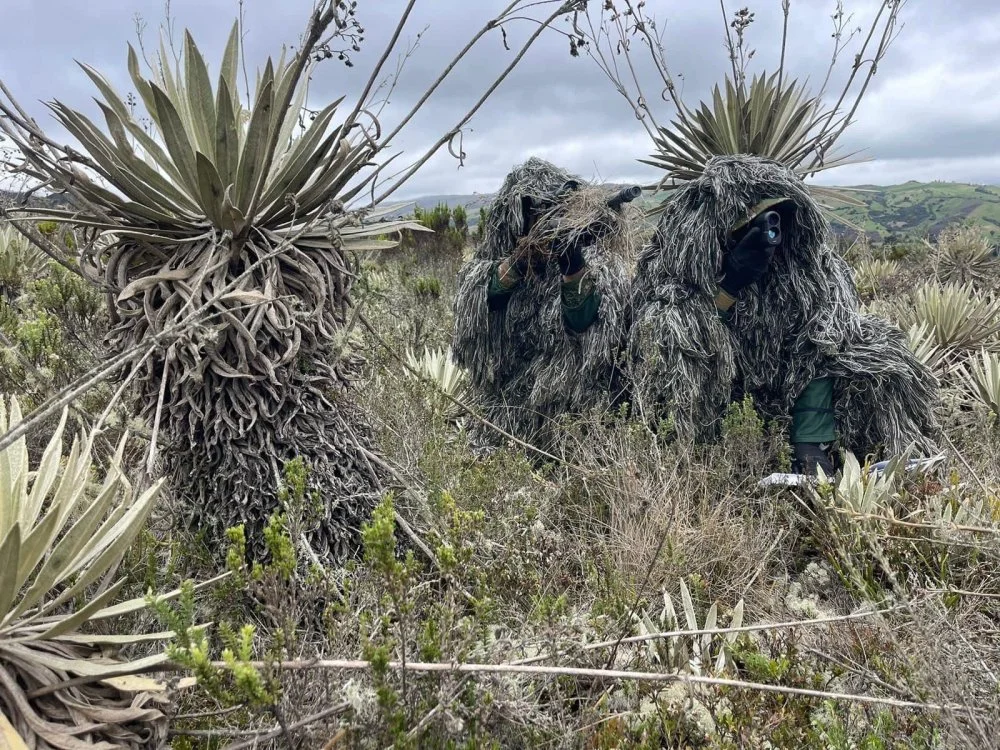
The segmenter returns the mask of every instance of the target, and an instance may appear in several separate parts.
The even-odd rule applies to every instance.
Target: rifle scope
[[[608,207],[614,210],[619,210],[623,204],[631,202],[637,198],[642,194],[642,188],[636,184],[622,189],[616,195],[609,199],[607,203]]]

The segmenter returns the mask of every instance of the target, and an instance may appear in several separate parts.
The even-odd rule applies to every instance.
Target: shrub
[[[423,256],[433,256],[442,255],[460,258],[469,236],[467,213],[464,207],[458,206],[451,210],[447,204],[439,204],[428,211],[417,206],[414,210],[414,218],[433,232],[416,232],[405,229],[401,234],[401,247]]]
[[[114,570],[141,529],[162,487],[159,481],[137,496],[122,471],[123,441],[103,478],[93,476],[91,453],[93,436],[74,441],[68,455],[63,454],[62,438],[67,416],[65,411],[36,468],[31,469],[23,436],[0,452],[0,713],[9,719],[9,731],[31,747],[68,747],[66,737],[73,734],[81,743],[139,743],[164,738],[166,717],[154,704],[154,696],[167,690],[162,683],[130,675],[165,660],[162,654],[130,661],[109,657],[109,650],[150,641],[146,635],[95,631],[84,628],[146,607],[144,598],[113,604],[126,581],[114,578]],[[0,402],[0,434],[16,427],[21,421],[20,406],[15,398],[9,404]],[[62,685],[80,676],[89,678],[84,685]]]
[[[1000,273],[1000,258],[983,228],[975,225],[951,227],[940,234],[935,245],[930,246],[932,262],[937,278],[944,283],[970,284],[977,288],[993,288],[997,286],[997,278]]]

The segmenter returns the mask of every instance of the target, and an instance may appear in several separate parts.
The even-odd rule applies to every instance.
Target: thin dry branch
[[[894,526],[932,531],[943,531],[962,532],[1000,537],[1000,528],[992,527],[974,526],[959,524],[953,522],[943,523],[926,523],[907,521],[893,517],[876,514],[856,512],[849,508],[833,507],[829,509],[857,521],[875,521]]]
[[[402,13],[393,34],[382,55],[374,67],[367,83],[361,94],[353,111],[346,121],[346,127],[350,127],[361,110],[369,106],[368,100],[377,79],[388,58],[396,47],[397,43],[415,4],[417,0],[410,0]],[[397,69],[396,81],[400,71]]]
[[[738,633],[758,632],[841,623],[875,617],[903,610],[909,607],[909,604],[840,616],[773,623],[763,623],[738,627],[666,631],[635,636],[624,637],[613,641],[606,641],[585,645],[581,650],[585,652],[612,647],[622,644],[638,643],[677,637],[709,635],[722,635]],[[556,654],[545,654],[511,662],[516,665],[531,664],[558,657]]]
[[[389,661],[384,666],[389,670],[428,673],[467,674],[510,674],[530,676],[577,677],[618,681],[628,681],[658,683],[672,682],[734,688],[785,695],[796,695],[820,699],[930,711],[977,715],[984,714],[983,710],[973,706],[926,703],[874,696],[824,691],[730,679],[681,674],[552,666],[535,666],[507,664],[408,662]],[[324,670],[365,671],[372,669],[372,662],[360,660],[329,660],[317,659],[288,661],[275,663],[252,661],[243,664],[256,669],[303,670],[319,669]],[[211,662],[213,668],[230,669],[226,661]],[[151,671],[165,671],[161,667]]]
[[[907,0],[883,0],[862,49],[856,54],[851,74],[830,114],[829,118],[817,137],[817,141],[820,145],[810,166],[810,170],[823,164],[825,156],[840,137],[849,125],[863,98],[878,67],[898,33],[897,27],[900,10],[905,6]],[[859,71],[864,62],[868,62],[868,70],[863,83],[847,115],[843,117],[840,126],[832,125],[834,114],[840,112],[841,106],[848,95]],[[865,60],[865,54],[883,15],[888,9],[888,15],[885,20],[877,50],[871,59]]]
[[[516,0],[511,3],[495,18],[482,27],[449,63],[438,77],[424,92],[407,115],[399,123],[382,141],[383,148],[387,146],[405,127],[421,108],[434,92],[468,53],[484,35],[502,23],[506,16],[519,6],[521,0]]]
[[[570,12],[580,4],[581,0],[572,0],[560,4],[558,8],[545,19],[531,35],[511,62],[497,77],[490,86],[473,106],[451,129],[429,148],[427,152],[397,181],[373,200],[373,204],[377,205],[383,202],[407,181],[443,146],[452,142],[453,140],[522,59],[538,38],[555,19]],[[441,76],[428,90],[411,112],[382,142],[383,149],[416,112],[417,108],[426,100],[457,63],[483,34],[503,23],[503,18],[519,3],[514,3],[497,19],[487,24],[455,59]]]
[[[304,728],[330,717],[345,712],[350,709],[350,704],[342,703],[311,715],[293,724],[272,730],[249,730],[215,729],[196,730],[180,729],[175,728],[168,730],[168,737],[185,737],[202,738],[212,740],[220,740],[226,738],[250,738],[245,740],[224,745],[224,750],[239,750],[243,748],[249,748],[258,747],[261,742],[265,742],[297,729]],[[216,716],[216,713],[207,713],[208,716]],[[290,742],[287,746],[294,746]]]
[[[726,46],[730,61],[734,82],[738,82],[740,78],[737,66],[737,58],[736,49],[733,42],[730,30],[728,13],[726,9],[724,0],[720,0],[720,6],[726,37]]]
[[[782,0],[782,9],[783,21],[781,47],[778,72],[778,81],[777,88],[781,91],[781,85],[784,77],[785,61],[788,37],[788,24],[790,12],[790,0]]]

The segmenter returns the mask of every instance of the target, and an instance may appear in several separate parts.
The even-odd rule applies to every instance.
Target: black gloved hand
[[[508,260],[508,262],[514,270],[518,279],[523,279],[528,275],[530,268],[530,261],[531,253],[524,252],[512,255]]]
[[[570,276],[578,272],[585,267],[586,263],[583,253],[584,241],[577,241],[560,248],[557,259],[561,274],[565,277]]]
[[[798,473],[813,476],[817,475],[817,467],[822,469],[827,478],[832,479],[835,473],[834,465],[827,451],[822,444],[812,443],[794,443],[795,459],[792,468]]]
[[[766,237],[759,226],[753,226],[739,242],[725,254],[723,262],[723,278],[719,285],[725,292],[734,297],[746,287],[760,279],[766,272],[776,247],[768,243]]]

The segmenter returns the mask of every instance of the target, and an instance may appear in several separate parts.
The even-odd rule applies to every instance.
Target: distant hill
[[[941,182],[923,183],[912,181],[900,185],[890,186],[861,185],[851,188],[862,192],[851,193],[866,203],[866,208],[840,207],[835,212],[866,230],[870,235],[883,239],[893,235],[933,236],[949,225],[959,221],[973,220],[988,228],[996,236],[1000,236],[1000,187]]]
[[[890,186],[862,185],[848,187],[852,194],[866,204],[864,208],[847,206],[836,209],[835,213],[865,230],[872,239],[881,240],[910,236],[915,237],[934,236],[950,224],[967,220],[979,221],[1000,241],[1000,187],[946,182],[911,182]],[[421,196],[411,200],[407,203],[428,210],[441,203],[453,207],[462,205],[467,209],[470,226],[478,224],[479,208],[487,206],[492,198],[490,194],[444,194]],[[65,196],[46,196],[31,202],[52,205],[66,204]],[[835,232],[853,234],[849,225],[836,225]],[[9,202],[15,197],[0,190],[0,202]],[[413,210],[407,206],[405,213]]]
[[[982,186],[960,183],[939,182],[923,183],[911,181],[900,185],[886,186],[867,185],[849,186],[850,194],[864,202],[865,208],[847,206],[836,209],[835,213],[865,230],[872,239],[881,240],[904,236],[934,236],[948,225],[965,220],[974,220],[983,224],[1000,239],[1000,186]],[[413,201],[422,208],[432,208],[442,202],[450,206],[464,205],[469,213],[470,224],[476,225],[479,207],[488,205],[492,195],[477,194],[473,195],[439,195],[423,196]],[[848,224],[835,226],[835,231],[847,234],[854,233]]]
[[[493,198],[492,194],[474,194],[472,195],[435,195],[423,196],[410,200],[409,203],[417,205],[422,209],[431,209],[440,204],[445,204],[452,208],[461,205],[465,207],[469,214],[470,221],[478,219],[479,208],[487,206]]]

